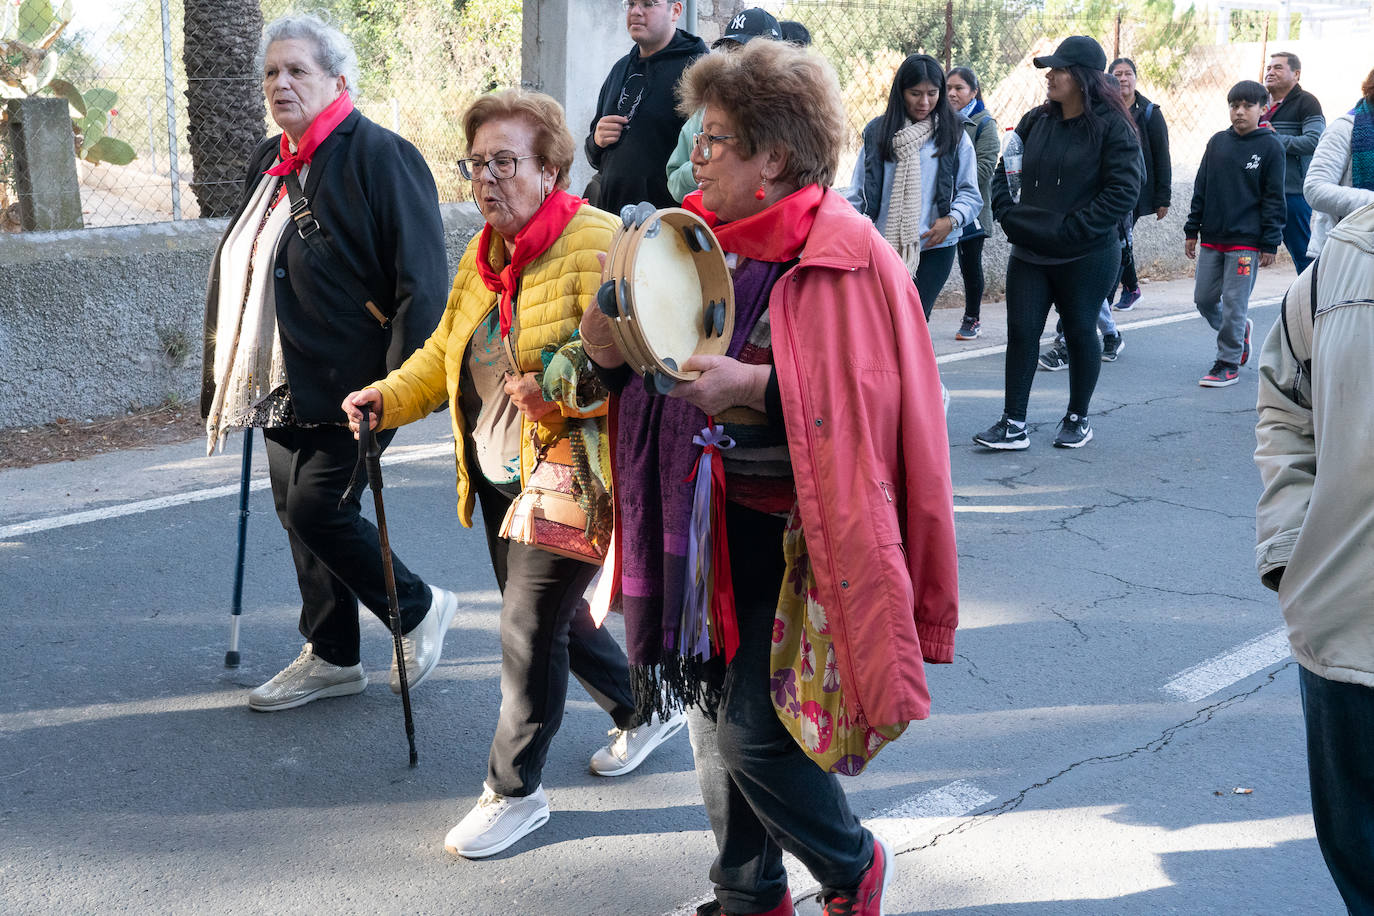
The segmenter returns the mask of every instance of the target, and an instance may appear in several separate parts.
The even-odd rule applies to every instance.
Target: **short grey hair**
[[[314,15],[303,14],[283,16],[269,23],[264,29],[256,60],[257,71],[261,74],[268,48],[275,42],[286,40],[304,40],[314,44],[316,62],[330,77],[345,76],[346,90],[353,98],[357,98],[359,81],[359,67],[357,55],[350,40],[341,31]]]

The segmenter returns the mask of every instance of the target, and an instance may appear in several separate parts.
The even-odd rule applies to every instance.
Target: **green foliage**
[[[1179,78],[1184,60],[1200,40],[1202,25],[1193,5],[1177,14],[1174,0],[1046,0],[1042,15],[1044,20],[1067,22],[1079,33],[1094,36],[1101,42],[1110,59],[1116,42],[1118,23],[1120,28],[1119,56],[1132,57],[1142,79],[1158,87],[1173,88]]]
[[[1261,42],[1267,37],[1271,42],[1279,39],[1278,23],[1278,13],[1253,10],[1231,10],[1229,16],[1229,37],[1232,42]],[[1301,14],[1295,13],[1291,16],[1290,35],[1300,35]]]

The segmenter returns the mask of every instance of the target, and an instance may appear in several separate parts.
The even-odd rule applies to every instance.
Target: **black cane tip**
[[[412,749],[410,752],[409,763],[409,768],[416,768],[418,765],[418,754],[416,750]]]
[[[226,668],[237,668],[240,664],[240,653],[237,651],[226,651],[224,663]]]

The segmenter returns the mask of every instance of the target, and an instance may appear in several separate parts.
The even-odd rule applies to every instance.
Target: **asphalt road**
[[[461,606],[436,675],[414,695],[421,765],[408,770],[400,706],[386,687],[389,635],[370,615],[364,625],[363,661],[374,681],[364,694],[265,716],[248,711],[244,694],[295,657],[297,600],[287,547],[263,488],[252,496],[240,669],[223,668],[237,510],[238,455],[205,459],[198,443],[0,473],[0,906],[5,913],[245,913],[682,914],[707,896],[712,845],[684,736],[670,742],[629,778],[594,778],[586,766],[611,724],[576,685],[544,777],[554,814],[547,826],[498,858],[473,863],[446,855],[441,838],[479,795],[498,701],[498,602],[480,534],[458,526],[444,415],[401,434],[384,476],[393,547],[416,571],[460,594]],[[958,313],[937,312],[934,329],[948,387],[963,609],[955,664],[929,669],[935,710],[847,785],[854,808],[900,849],[888,912],[980,914],[1341,913],[1311,829],[1295,665],[1285,653],[1276,603],[1254,575],[1253,367],[1229,390],[1197,387],[1213,356],[1211,334],[1190,309],[1185,281],[1149,286],[1143,306],[1126,317],[1124,356],[1104,368],[1092,414],[1097,439],[1077,452],[1049,447],[1067,392],[1067,373],[1038,373],[1031,403],[1032,448],[1020,453],[988,453],[968,440],[1000,415],[1003,367],[996,333],[970,345],[951,341]],[[1259,298],[1282,291],[1284,277],[1262,276]],[[1254,309],[1259,333],[1277,316],[1272,303]],[[814,890],[809,875],[791,870],[793,892]]]

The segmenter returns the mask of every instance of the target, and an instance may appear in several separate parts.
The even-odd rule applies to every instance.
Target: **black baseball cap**
[[[1105,53],[1097,41],[1091,37],[1078,35],[1068,37],[1061,42],[1052,55],[1036,57],[1032,61],[1037,68],[1067,68],[1073,66],[1081,66],[1098,71],[1105,71],[1107,62]]]
[[[722,37],[715,42],[712,47],[718,47],[729,40],[742,45],[754,38],[763,37],[775,40],[782,40],[782,34],[779,24],[775,17],[765,10],[756,7],[745,9],[731,18]]]

